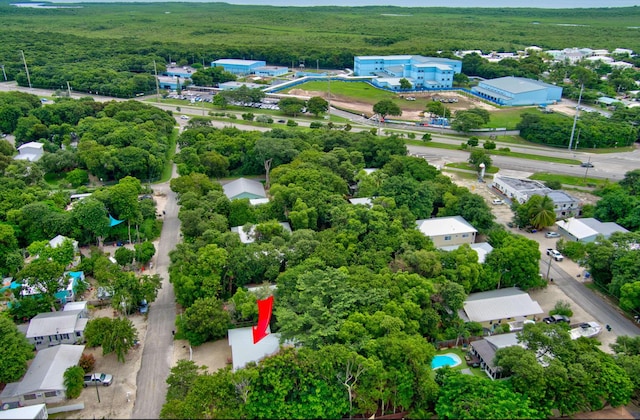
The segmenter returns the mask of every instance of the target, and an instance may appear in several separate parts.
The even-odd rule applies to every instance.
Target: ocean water
[[[538,0],[534,2],[527,0],[263,0],[227,0],[223,1],[217,0],[48,0],[52,3],[106,3],[110,2],[127,3],[139,2],[144,3],[169,2],[187,2],[208,3],[221,2],[239,5],[295,6],[300,7],[325,6],[348,6],[352,7],[365,6],[429,7],[476,8],[530,8],[553,9],[594,8],[607,8],[640,6],[640,0]]]

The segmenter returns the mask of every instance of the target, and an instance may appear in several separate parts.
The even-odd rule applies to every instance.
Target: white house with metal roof
[[[562,96],[562,88],[536,80],[519,77],[513,77],[510,76],[487,80],[480,81],[478,85],[472,88],[472,92],[482,98],[501,105],[508,106],[543,105],[550,104],[560,101]]]
[[[228,330],[228,340],[232,353],[232,360],[233,370],[241,369],[251,362],[258,362],[266,357],[277,353],[280,348],[280,334],[276,333],[270,333],[257,343],[253,343],[253,338],[252,327],[247,327]]]
[[[556,223],[558,227],[558,232],[570,240],[582,242],[586,243],[595,241],[597,236],[601,235],[608,239],[613,233],[617,232],[628,233],[629,231],[623,227],[613,222],[602,222],[594,218],[585,218],[577,219],[572,217],[565,220],[558,220]]]
[[[37,405],[22,407],[13,408],[5,410],[3,409],[0,410],[0,420],[41,420],[48,419],[48,412],[45,404],[37,404]]]
[[[29,142],[23,144],[17,148],[19,154],[13,158],[16,160],[26,160],[32,162],[38,161],[42,157],[44,153],[44,144],[36,142]]]
[[[74,310],[40,313],[30,320],[26,335],[28,341],[34,345],[37,350],[43,349],[64,344],[76,344],[84,341],[84,333],[88,320],[86,316],[86,311],[79,309]]]
[[[463,309],[459,311],[459,316],[465,321],[469,321],[481,323],[485,327],[492,331],[498,328],[504,323],[512,322],[517,319],[523,321],[527,319],[533,320],[534,317],[544,312],[537,301],[532,300],[529,294],[515,287],[500,289],[490,291],[470,294],[465,301],[463,305]]]
[[[478,231],[461,216],[452,216],[450,217],[441,217],[417,220],[416,224],[419,230],[426,236],[430,238],[435,246],[439,248],[441,247],[465,244],[463,243],[471,244],[475,243],[476,235]]]
[[[84,345],[63,345],[44,349],[38,352],[21,381],[7,384],[5,388],[0,395],[0,402],[5,403],[18,402],[22,405],[32,405],[44,403],[57,403],[65,400],[64,372],[70,367],[77,365],[84,350]]]
[[[230,200],[247,198],[252,199],[257,199],[266,198],[267,195],[263,185],[261,182],[244,178],[243,177],[223,185],[223,189],[224,193]]]

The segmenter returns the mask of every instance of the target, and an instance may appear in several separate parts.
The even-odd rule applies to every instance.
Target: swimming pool
[[[432,359],[431,366],[434,370],[444,366],[448,366],[453,367],[460,365],[462,362],[459,356],[453,353],[449,353],[441,355],[437,355]]]

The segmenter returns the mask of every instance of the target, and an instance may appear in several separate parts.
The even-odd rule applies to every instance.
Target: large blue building
[[[226,71],[235,75],[246,75],[253,74],[256,68],[267,66],[265,61],[253,60],[231,59],[219,59],[212,62],[210,67],[222,67]]]
[[[481,81],[478,86],[472,88],[472,92],[481,97],[500,105],[511,106],[540,105],[551,104],[561,100],[562,92],[562,88],[536,80],[518,77],[503,77],[496,79]]]
[[[412,90],[452,88],[454,75],[461,72],[462,66],[462,61],[444,58],[430,57],[425,57],[417,55],[398,55],[396,56],[355,56],[354,61],[354,75],[359,76],[375,76],[372,80],[373,85],[394,90],[400,90],[400,79],[407,79],[412,85]]]

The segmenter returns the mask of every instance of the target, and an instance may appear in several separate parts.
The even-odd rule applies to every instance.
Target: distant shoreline
[[[443,7],[459,9],[478,8],[519,8],[542,9],[586,9],[636,7],[640,7],[640,0],[540,0],[533,2],[526,0],[394,0],[268,0],[264,1],[256,0],[229,0],[225,1],[213,0],[87,0],[49,0],[45,3],[63,4],[68,3],[76,4],[81,3],[164,3],[168,2],[191,3],[225,3],[234,5],[255,6],[294,7],[363,7],[369,6],[415,8]]]

